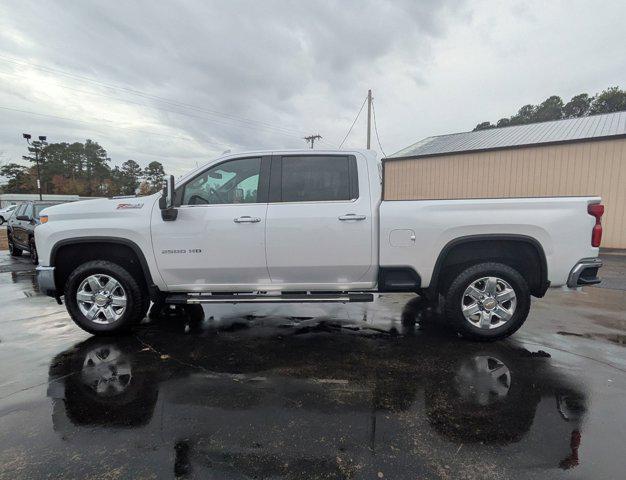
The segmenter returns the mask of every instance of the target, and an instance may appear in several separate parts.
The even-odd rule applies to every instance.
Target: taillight
[[[600,204],[590,204],[587,209],[589,214],[595,217],[596,222],[592,230],[591,243],[592,247],[599,247],[601,242],[602,235],[602,231],[601,218],[604,212],[604,205]]]

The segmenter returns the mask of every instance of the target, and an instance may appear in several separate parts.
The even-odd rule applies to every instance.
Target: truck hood
[[[153,205],[160,196],[160,192],[149,196],[122,198],[100,199],[93,199],[67,203],[57,205],[46,208],[40,213],[43,215],[48,215],[50,220],[65,219],[78,219],[109,218],[135,216],[149,216]]]

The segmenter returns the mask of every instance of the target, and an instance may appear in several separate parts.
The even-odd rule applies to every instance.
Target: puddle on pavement
[[[599,438],[589,431],[590,403],[588,385],[541,349],[529,350],[514,340],[491,343],[469,343],[435,327],[436,317],[414,297],[405,296],[369,304],[332,307],[294,306],[288,315],[286,307],[256,307],[254,315],[231,306],[213,306],[205,311],[200,307],[171,311],[164,319],[143,322],[132,336],[112,338],[96,337],[54,350],[46,359],[47,384],[39,389],[25,390],[19,408],[4,416],[0,401],[0,426],[5,434],[0,440],[0,463],[6,465],[19,458],[47,458],[47,462],[25,462],[20,474],[28,478],[56,474],[72,477],[118,472],[123,477],[173,476],[183,478],[383,478],[442,478],[509,478],[511,472],[581,469],[578,447],[594,445]],[[18,274],[15,281],[28,285],[31,279]],[[421,326],[406,326],[416,319]]]
[[[133,338],[90,338],[55,356],[50,363],[47,395],[52,407],[52,424],[56,435],[79,449],[82,442],[96,441],[103,451],[140,444],[142,438],[158,436],[173,460],[170,468],[176,476],[201,476],[209,472],[229,478],[300,478],[314,472],[316,477],[345,478],[373,469],[374,473],[384,470],[390,478],[403,478],[409,474],[433,475],[441,462],[457,466],[474,460],[475,448],[496,459],[501,448],[514,447],[533,431],[524,453],[537,465],[568,469],[575,466],[587,408],[587,397],[574,381],[550,366],[550,355],[541,351],[531,352],[509,341],[489,344],[468,343],[430,329],[409,331],[386,330],[339,319],[320,317],[289,317],[266,315],[245,318],[191,320],[145,323]],[[451,460],[447,445],[458,455]]]

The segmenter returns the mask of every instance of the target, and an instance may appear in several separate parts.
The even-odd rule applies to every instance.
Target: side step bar
[[[375,299],[372,293],[326,293],[296,294],[284,293],[279,295],[267,294],[230,293],[224,294],[218,293],[212,294],[181,293],[168,295],[165,301],[170,304],[191,304],[214,303],[317,303],[340,302],[344,303],[349,302],[371,302]]]

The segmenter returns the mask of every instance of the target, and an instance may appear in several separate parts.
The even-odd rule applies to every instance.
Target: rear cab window
[[[351,201],[358,198],[358,176],[355,156],[350,155],[287,155],[274,158],[272,164],[270,188],[270,201],[277,202],[308,202],[331,201]]]

